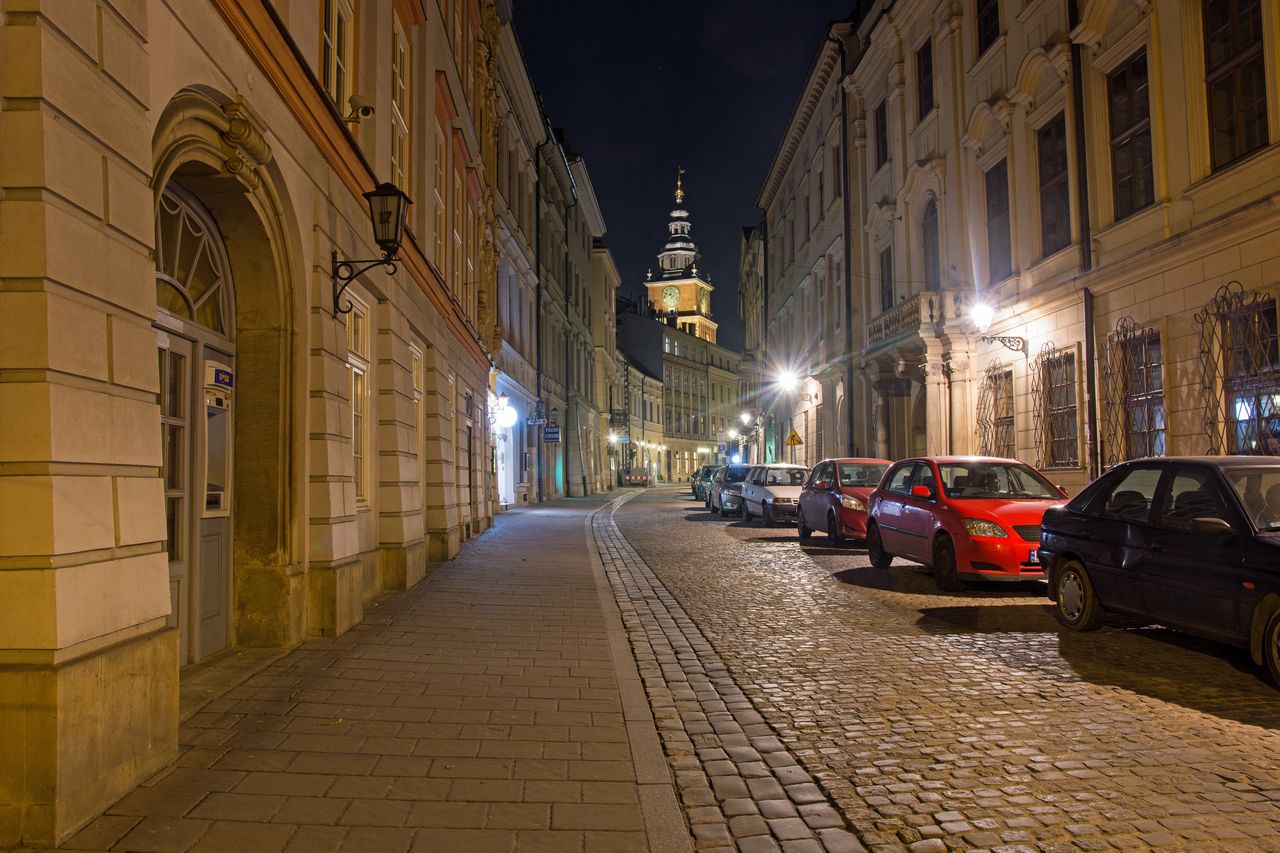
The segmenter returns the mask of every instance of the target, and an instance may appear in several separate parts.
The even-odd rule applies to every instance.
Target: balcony
[[[917,294],[873,318],[866,326],[866,351],[878,350],[908,338],[941,332],[947,323],[961,318],[965,299],[963,294],[955,291],[942,291]]]

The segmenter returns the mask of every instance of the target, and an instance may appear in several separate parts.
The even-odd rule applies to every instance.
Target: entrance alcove
[[[220,336],[235,364],[224,391],[230,410],[228,516],[229,562],[227,645],[288,647],[305,637],[306,585],[300,553],[300,481],[305,435],[302,431],[298,345],[299,311],[292,258],[298,257],[295,220],[259,119],[245,103],[206,90],[186,89],[175,95],[161,115],[153,138],[154,182],[158,222],[165,222],[164,204],[184,200],[196,217],[206,219],[227,267],[227,316]],[[204,435],[195,438],[189,492],[201,508],[195,530],[204,524],[217,498],[214,491],[201,486],[203,460],[194,454],[208,448],[212,427],[204,424]],[[183,318],[180,311],[158,311],[157,330],[162,339],[188,339],[203,347],[208,337],[199,318]],[[210,371],[190,372],[191,381],[210,387]],[[193,662],[205,656],[198,643],[182,662]]]

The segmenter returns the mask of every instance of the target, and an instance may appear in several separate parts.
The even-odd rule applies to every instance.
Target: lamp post
[[[972,305],[969,310],[969,317],[979,334],[979,341],[983,343],[998,343],[1010,350],[1016,352],[1026,353],[1026,341],[1024,337],[1010,336],[992,336],[986,334],[994,319],[996,308],[980,301]]]
[[[333,294],[333,317],[351,312],[354,306],[349,300],[343,305],[342,296],[355,278],[374,266],[384,266],[387,275],[394,275],[397,270],[398,252],[402,242],[406,223],[408,206],[413,203],[397,186],[384,181],[371,191],[364,193],[369,209],[375,242],[383,253],[383,257],[378,259],[349,259],[340,261],[336,249],[331,252],[331,267]]]

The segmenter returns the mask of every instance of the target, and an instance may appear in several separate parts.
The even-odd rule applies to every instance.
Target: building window
[[[1038,163],[1039,167],[1042,252],[1046,257],[1069,245],[1070,237],[1068,159],[1064,115],[1061,114],[1037,131]]]
[[[983,54],[993,45],[1000,35],[999,0],[976,0],[978,51],[979,57]]]
[[[840,149],[838,144],[832,145],[831,158],[831,167],[832,193],[833,199],[840,197],[842,192],[842,179],[843,171],[840,156]]]
[[[938,214],[936,199],[930,197],[926,205],[922,220],[922,230],[924,277],[925,290],[929,292],[935,292],[940,290],[941,265]]]
[[[1199,347],[1204,387],[1211,389],[1221,388],[1226,401],[1222,415],[1205,417],[1211,453],[1280,455],[1280,340],[1277,336],[1276,300],[1263,291],[1245,291],[1237,282],[1222,286],[1215,296],[1195,317],[1200,333]]]
[[[931,41],[926,41],[916,54],[918,119],[923,119],[934,109],[933,57]]]
[[[1144,49],[1108,76],[1110,139],[1115,217],[1119,220],[1153,203],[1152,153],[1147,58]]]
[[[1159,333],[1152,332],[1125,342],[1125,390],[1124,407],[1127,417],[1126,435],[1129,440],[1129,458],[1160,456],[1164,454],[1165,442],[1165,425],[1162,374],[1162,353]]]
[[[392,98],[391,181],[403,190],[409,190],[410,126],[409,106],[411,102],[411,63],[408,44],[398,19],[393,26],[392,65]]]
[[[888,162],[889,156],[887,118],[887,101],[881,101],[874,111],[874,131],[875,163],[877,170]]]
[[[1261,4],[1258,0],[1203,0],[1207,95],[1212,169],[1216,170],[1226,166],[1267,144],[1266,74],[1263,47]]]
[[[369,498],[369,473],[368,469],[370,430],[368,420],[369,393],[368,380],[371,347],[368,310],[364,305],[353,299],[353,309],[348,316],[347,327],[348,362],[350,380],[350,400],[352,420],[352,446],[355,494],[358,505],[367,505]]]
[[[842,322],[845,309],[844,286],[841,263],[837,261],[834,274],[834,295],[833,299],[834,329],[839,332],[842,327]]]
[[[322,67],[322,77],[324,88],[341,112],[345,112],[351,88],[351,62],[353,10],[348,0],[323,0]]]
[[[1014,415],[1013,375],[1011,369],[1004,368],[997,363],[986,370],[979,392],[977,419],[979,454],[1004,458],[1014,458],[1016,454],[1016,437]]]
[[[1012,271],[1011,256],[1007,160],[1003,159],[985,173],[985,192],[988,258],[990,283],[996,283],[1009,277]]]
[[[1076,362],[1074,352],[1058,352],[1051,344],[1045,347],[1032,365],[1033,389],[1032,397],[1036,420],[1038,466],[1050,468],[1078,467],[1079,462],[1076,380]]]
[[[449,196],[448,181],[448,146],[441,122],[437,119],[435,127],[435,177],[433,197],[434,209],[434,239],[433,244],[434,260],[441,274],[447,276],[447,241],[448,219],[447,200]]]
[[[895,299],[893,276],[893,260],[892,247],[890,246],[881,251],[879,257],[881,308],[882,313],[894,307]]]

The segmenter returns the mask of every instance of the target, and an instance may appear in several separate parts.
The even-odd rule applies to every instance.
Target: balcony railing
[[[949,322],[961,319],[964,301],[963,294],[953,291],[942,291],[917,294],[873,318],[866,326],[866,350],[879,349],[906,338],[939,332]]]

